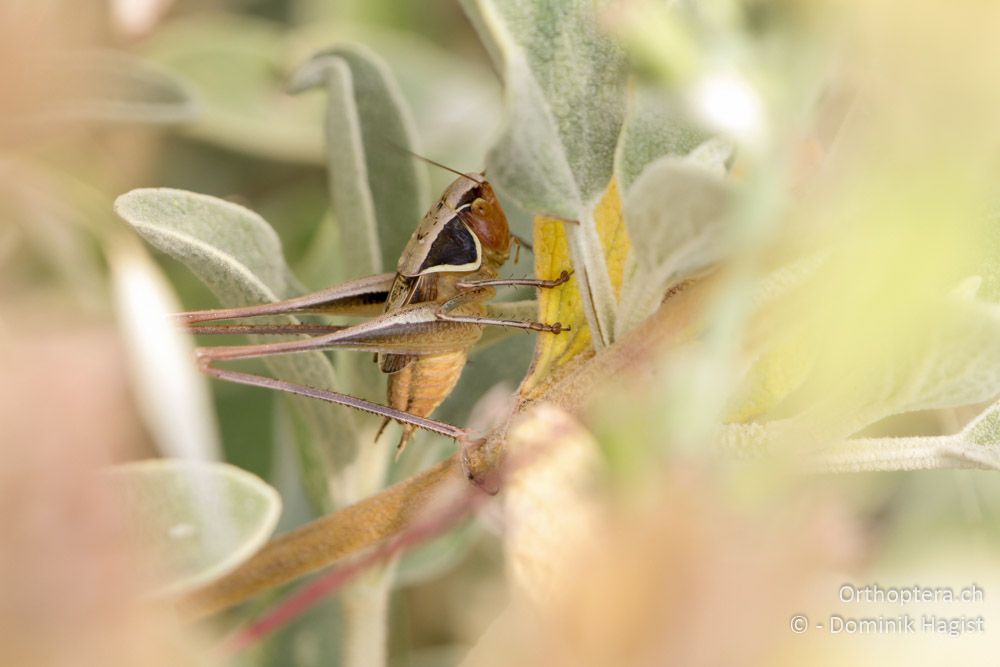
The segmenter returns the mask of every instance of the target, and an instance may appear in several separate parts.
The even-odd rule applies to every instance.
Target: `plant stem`
[[[960,434],[939,436],[870,438],[850,440],[823,451],[807,463],[807,468],[821,472],[856,472],[975,468],[991,469],[985,462],[962,457],[962,451],[967,448],[961,443]]]
[[[367,573],[343,590],[341,598],[344,615],[343,627],[345,642],[343,649],[343,667],[378,667],[386,664],[387,654],[388,618],[389,601],[395,569],[395,561],[383,567],[379,567]]]
[[[463,485],[468,485],[456,459],[450,458],[440,464],[356,504],[310,523],[275,539],[234,571],[184,596],[175,602],[187,619],[196,620],[247,599],[256,594],[293,580],[374,546],[401,532],[437,498],[442,489],[451,480]]]

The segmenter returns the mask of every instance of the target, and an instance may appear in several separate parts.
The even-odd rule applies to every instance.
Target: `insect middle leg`
[[[503,319],[475,314],[452,313],[457,309],[461,308],[471,302],[478,300],[478,290],[469,290],[450,299],[438,306],[435,314],[438,320],[446,322],[474,324],[482,326],[495,326],[521,329],[558,334],[570,331],[570,327],[557,322],[551,324],[534,321]]]

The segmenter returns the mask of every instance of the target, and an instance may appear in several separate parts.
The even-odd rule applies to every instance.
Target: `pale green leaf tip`
[[[129,211],[130,207],[138,203],[145,197],[154,197],[167,192],[184,192],[180,190],[173,190],[169,188],[136,188],[120,195],[113,201],[113,209],[115,213],[123,217]]]
[[[350,43],[343,43],[318,52],[302,64],[292,75],[286,87],[286,92],[294,95],[319,86],[329,80],[331,70],[343,67],[350,73],[349,59],[345,56],[351,55],[373,63],[378,63],[378,57],[368,48],[360,44]]]
[[[236,203],[210,195],[181,189],[162,187],[153,188],[137,188],[118,196],[113,203],[113,210],[117,215],[130,224],[136,225],[146,221],[140,219],[139,215],[144,204],[160,204],[183,199],[191,199],[210,204],[242,215],[246,215],[264,222],[260,215],[253,210]]]
[[[349,68],[346,62],[333,50],[328,50],[317,54],[301,65],[293,74],[286,87],[286,91],[290,94],[298,94],[307,90],[321,86],[329,80],[331,71],[338,68],[345,68],[349,73]]]

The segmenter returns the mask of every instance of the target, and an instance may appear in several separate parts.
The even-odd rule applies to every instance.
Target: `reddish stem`
[[[489,496],[471,487],[445,508],[422,521],[418,520],[410,527],[366,554],[356,558],[346,565],[333,568],[292,593],[283,601],[266,612],[264,616],[240,629],[225,642],[223,648],[224,652],[233,655],[251,646],[304,613],[327,596],[338,590],[369,568],[377,564],[446,532]]]

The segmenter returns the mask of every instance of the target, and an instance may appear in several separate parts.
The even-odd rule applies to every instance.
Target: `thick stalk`
[[[234,571],[182,597],[177,603],[182,613],[193,621],[246,600],[259,593],[296,579],[347,557],[356,555],[403,531],[418,516],[430,506],[451,480],[459,484],[468,484],[455,457],[351,506],[321,518],[276,538]]]

